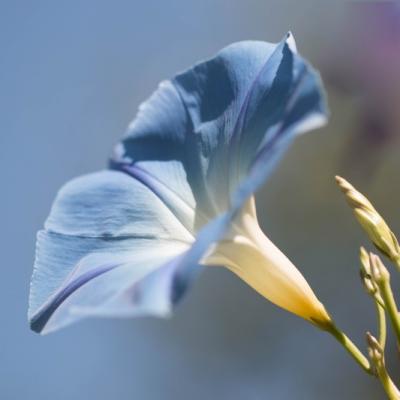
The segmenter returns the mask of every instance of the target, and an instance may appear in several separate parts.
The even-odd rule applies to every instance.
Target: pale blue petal
[[[202,267],[198,263],[200,259],[208,248],[211,239],[221,235],[225,230],[232,216],[226,214],[216,219],[201,231],[196,241],[190,249],[180,242],[171,242],[140,240],[136,242],[130,252],[116,254],[106,253],[93,253],[82,259],[74,270],[67,278],[63,284],[41,308],[32,320],[32,327],[42,333],[48,333],[77,321],[84,317],[133,317],[147,315],[165,317],[170,315],[173,307],[182,297]]]
[[[111,317],[129,317],[145,315],[169,316],[174,305],[181,299],[201,268],[199,262],[211,242],[222,235],[233,216],[226,213],[215,219],[200,232],[195,243],[191,247],[186,243],[174,240],[130,238],[111,239],[67,236],[43,231],[39,232],[35,270],[32,281],[30,320],[32,329],[43,334],[62,328],[84,317],[96,316]],[[33,302],[46,293],[46,300],[37,307]]]
[[[46,230],[39,232],[34,270],[31,286],[29,314],[29,318],[39,326],[48,316],[37,323],[38,316],[44,309],[51,310],[50,315],[64,300],[63,287],[69,279],[73,279],[72,286],[83,279],[81,265],[83,259],[92,271],[84,271],[87,277],[94,278],[130,261],[137,260],[141,269],[140,258],[135,254],[143,250],[144,256],[158,254],[160,243],[168,242],[175,255],[179,255],[183,245],[187,248],[194,239],[192,234],[154,192],[142,183],[121,172],[113,171],[103,171],[73,180],[60,190],[45,226]],[[151,268],[159,267],[167,261],[147,261]],[[102,258],[96,257],[100,254]]]
[[[178,240],[189,241],[193,239],[193,230],[194,210],[187,206],[181,213],[185,215],[185,226],[171,209],[167,206],[156,193],[138,179],[134,179],[122,172],[105,170],[100,172],[87,175],[74,179],[64,186],[59,192],[55,200],[50,214],[45,224],[45,230],[66,235],[92,237],[127,237],[168,238],[172,237]]]
[[[38,332],[47,333],[68,325],[86,316],[104,316],[169,315],[174,304],[181,298],[199,270],[199,262],[211,243],[225,231],[232,217],[227,214],[221,215],[199,232],[195,244],[191,233],[164,202],[179,203],[167,189],[163,195],[158,195],[157,181],[145,179],[133,179],[134,174],[129,175],[118,171],[104,171],[78,178],[70,182],[61,189],[55,201],[44,229],[38,233],[36,257],[31,286],[29,316],[32,329]]]
[[[60,269],[70,269],[69,273],[40,307],[30,314],[31,328],[38,332],[47,333],[68,325],[82,318],[83,315],[95,315],[123,317],[147,314],[162,316],[168,315],[172,306],[177,300],[175,288],[175,269],[170,267],[178,262],[189,246],[181,242],[150,239],[127,239],[115,240],[111,243],[102,243],[92,238],[72,238],[43,232],[39,235],[37,268],[33,280],[33,285],[39,286],[43,289],[44,285],[55,273],[54,264]],[[66,259],[56,251],[61,248],[70,256]],[[82,250],[86,248],[88,253],[82,257]],[[42,266],[50,267],[46,273]],[[70,255],[77,254],[74,261]]]

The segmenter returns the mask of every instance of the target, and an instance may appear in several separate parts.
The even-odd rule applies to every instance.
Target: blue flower
[[[325,122],[326,108],[318,75],[296,52],[293,37],[289,34],[278,44],[250,41],[235,43],[223,49],[214,57],[164,82],[140,108],[123,139],[115,148],[109,169],[80,177],[69,182],[59,192],[43,229],[38,233],[36,257],[30,292],[29,318],[32,329],[42,333],[53,331],[87,316],[130,317],[144,315],[168,316],[174,306],[182,297],[200,270],[208,265],[223,265],[230,269],[268,299],[282,307],[313,322],[325,321],[329,317],[301,274],[261,231],[257,223],[253,194],[265,181],[277,161],[297,134],[319,126]]]

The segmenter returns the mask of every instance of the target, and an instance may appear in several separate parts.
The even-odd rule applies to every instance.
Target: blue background
[[[206,0],[132,1],[2,1],[0,5],[0,240],[1,258],[0,301],[0,398],[5,400],[34,399],[97,399],[179,400],[218,399],[374,399],[383,397],[379,384],[366,376],[331,338],[299,319],[272,306],[226,270],[207,270],[171,320],[165,321],[147,318],[134,320],[90,320],[43,338],[29,331],[26,318],[29,283],[34,255],[35,233],[43,224],[57,189],[70,178],[105,167],[110,151],[135,113],[137,107],[154,89],[159,82],[232,42],[245,39],[279,41],[289,29],[293,31],[300,51],[322,70],[322,78],[327,81],[332,118],[328,127],[299,138],[257,198],[258,213],[267,235],[279,245],[299,267],[338,322],[362,347],[365,329],[375,329],[373,308],[358,281],[357,248],[365,239],[334,185],[333,176],[338,172],[346,174],[362,187],[392,222],[393,229],[400,228],[397,207],[400,197],[396,182],[399,163],[395,147],[386,152],[373,177],[360,176],[341,162],[357,120],[357,108],[353,97],[334,88],[325,74],[324,62],[332,44],[328,37],[339,31],[347,10],[340,1],[322,5],[315,2]],[[389,364],[396,360],[394,345],[389,343]]]

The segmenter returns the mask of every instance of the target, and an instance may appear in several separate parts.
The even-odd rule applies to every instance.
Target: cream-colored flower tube
[[[322,304],[318,299],[303,276],[293,264],[264,234],[259,226],[255,211],[254,198],[252,197],[247,203],[242,212],[234,222],[230,231],[223,240],[221,240],[203,260],[204,265],[222,265],[228,268],[263,296],[275,304],[323,328],[330,326],[332,322],[329,315]]]

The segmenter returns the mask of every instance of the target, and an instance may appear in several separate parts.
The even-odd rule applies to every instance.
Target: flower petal
[[[184,241],[193,241],[193,236],[188,227],[184,226],[172,210],[162,201],[160,197],[139,180],[133,179],[124,173],[107,170],[87,175],[74,179],[68,183],[60,190],[54,203],[50,214],[45,224],[45,230],[66,235],[90,237],[102,237],[106,238],[123,237],[172,238]],[[188,224],[194,217],[194,211],[186,208]]]
[[[39,233],[37,253],[31,291],[29,316],[34,329],[41,331],[54,330],[86,315],[137,315],[143,313],[166,314],[175,301],[180,297],[199,269],[199,262],[212,244],[221,238],[247,199],[263,182],[274,164],[295,134],[316,126],[324,120],[325,108],[319,80],[315,73],[295,52],[293,37],[289,36],[277,45],[260,42],[242,42],[227,47],[214,58],[202,63],[166,82],[142,105],[125,138],[115,149],[111,162],[112,171],[105,171],[74,180],[62,189],[54,204],[44,232]]]
[[[202,171],[202,163],[190,122],[184,105],[175,87],[171,81],[164,81],[159,86],[158,90],[144,103],[140,106],[136,117],[132,122],[124,139],[115,148],[111,163],[111,168],[123,171],[137,178],[139,174],[143,181],[154,190],[158,192],[161,198],[171,207],[176,207],[178,198],[180,204],[195,210],[195,224],[197,228],[204,225],[210,219],[216,215],[209,196]],[[182,216],[183,221],[186,216]]]
[[[49,217],[45,225],[46,230],[38,233],[37,251],[31,287],[29,314],[30,319],[37,315],[39,310],[57,292],[59,293],[66,281],[73,278],[82,279],[81,260],[89,258],[84,264],[91,265],[93,278],[105,269],[126,264],[127,260],[141,260],[134,252],[140,252],[146,242],[145,250],[153,255],[158,243],[169,243],[172,249],[180,248],[176,253],[182,252],[182,246],[188,248],[190,243],[194,240],[192,234],[180,222],[170,209],[146,186],[123,173],[114,171],[105,171],[74,179],[60,190]],[[104,258],[100,262],[98,256],[95,263],[92,257],[99,254]],[[121,261],[121,256],[126,261]]]
[[[94,316],[99,315],[121,317],[145,314],[168,315],[172,304],[178,299],[175,289],[175,265],[188,246],[182,242],[148,239],[125,239],[109,241],[105,243],[100,239],[70,237],[41,231],[38,238],[38,256],[32,286],[43,288],[57,270],[71,270],[68,275],[39,308],[29,314],[32,329],[38,332],[47,333],[68,325],[88,315]],[[88,254],[81,258],[82,251],[86,247]],[[60,255],[60,250],[67,255],[66,259]],[[75,259],[71,258],[75,253]]]
[[[240,208],[246,198],[262,184],[278,159],[296,134],[319,126],[325,121],[326,107],[318,75],[296,52],[293,37],[289,35],[278,45],[262,42],[241,42],[230,45],[218,53],[214,58],[198,64],[169,81],[162,83],[157,91],[140,108],[114,158],[114,165],[136,165],[154,175],[167,186],[172,185],[174,191],[182,197],[191,191],[194,199],[187,200],[196,206],[196,216],[201,213],[208,218],[215,216],[231,207]],[[165,168],[158,168],[161,163]]]
[[[199,261],[211,243],[222,235],[232,218],[232,214],[226,213],[215,219],[199,232],[194,244],[191,235],[159,197],[145,185],[126,174],[115,171],[103,171],[73,180],[62,189],[57,197],[45,226],[46,230],[39,232],[34,270],[31,286],[30,305],[28,314],[32,329],[42,333],[53,331],[87,316],[128,316],[148,314],[164,316],[169,314],[172,307],[183,295],[187,288],[199,271]]]

